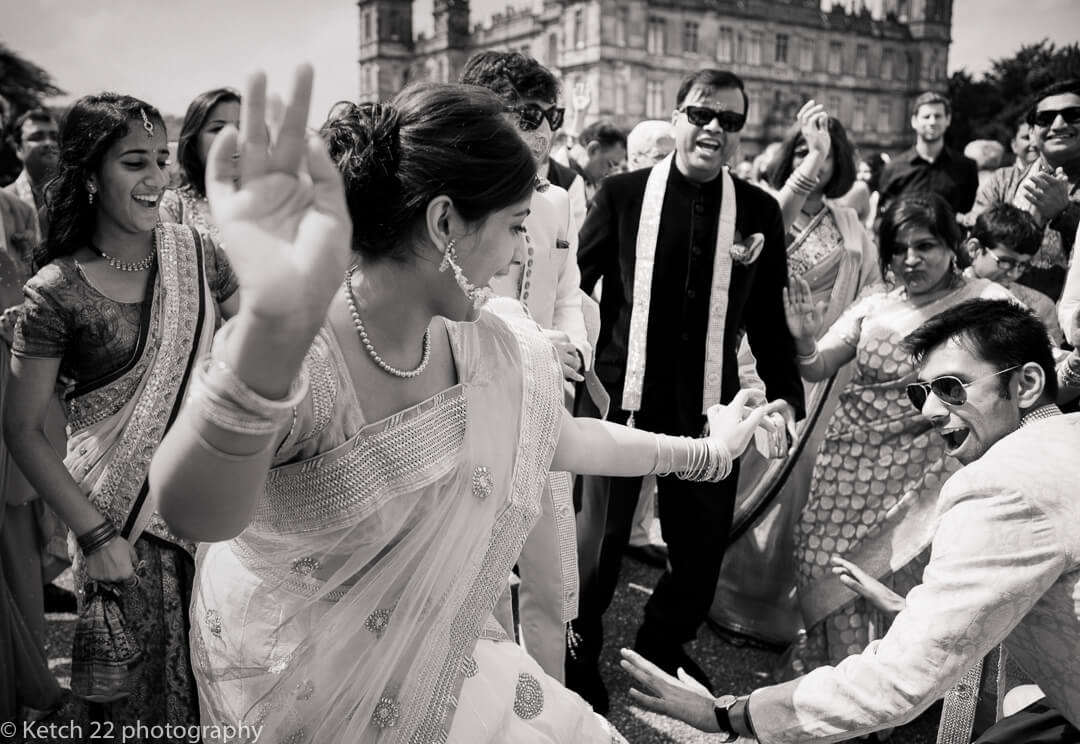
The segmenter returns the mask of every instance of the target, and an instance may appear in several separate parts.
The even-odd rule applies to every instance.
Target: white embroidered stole
[[[640,410],[646,359],[646,350],[653,270],[663,204],[674,153],[653,167],[646,185],[637,235],[631,318],[622,404],[623,409],[632,412],[627,425],[633,426],[633,413]],[[736,202],[733,181],[726,166],[721,172],[722,188],[721,205],[714,257],[710,296],[702,404],[703,413],[713,404],[721,402],[723,348],[732,264],[731,250],[735,235]]]

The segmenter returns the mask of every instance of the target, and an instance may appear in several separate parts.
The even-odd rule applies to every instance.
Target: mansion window
[[[730,62],[734,60],[734,32],[731,27],[721,26],[719,30],[717,50],[717,60],[723,62]]]
[[[763,108],[760,100],[764,93],[759,94],[751,94],[749,97],[749,102],[747,114],[747,120],[753,124],[760,124],[763,120]]]
[[[857,132],[863,132],[866,128],[866,124],[867,102],[866,98],[861,96],[857,96],[855,102],[852,129]]]
[[[788,61],[789,35],[785,34],[776,34],[775,55],[774,60],[777,65],[787,65]]]
[[[615,42],[617,46],[622,47],[628,46],[629,7],[618,7],[616,10],[616,25]]]
[[[878,126],[877,128],[879,132],[887,132],[891,131],[893,127],[892,116],[892,105],[890,101],[884,100],[879,101],[878,118]]]
[[[661,81],[649,80],[646,84],[646,117],[654,119],[660,119],[665,118],[665,112],[663,84]]]
[[[884,80],[889,80],[893,79],[894,69],[894,54],[893,50],[888,48],[883,51],[882,55],[879,75]]]
[[[841,100],[839,96],[831,95],[827,99],[827,111],[829,115],[837,118],[843,120],[841,113]]]
[[[373,36],[373,32],[372,15],[371,11],[366,11],[363,15],[363,37],[365,41],[371,41]]]
[[[616,79],[615,88],[615,115],[627,114],[628,83],[624,77],[620,76]]]
[[[662,18],[653,17],[649,19],[648,23],[646,45],[648,54],[653,55],[662,55],[666,54],[666,21]]]
[[[559,50],[558,37],[556,34],[550,34],[548,38],[547,65],[550,66],[558,66],[558,48]]]
[[[838,74],[841,72],[842,62],[842,53],[843,49],[842,42],[836,41],[829,42],[828,62],[827,67],[829,73]]]
[[[698,52],[699,24],[693,21],[685,21],[683,28],[683,53],[695,54]]]
[[[856,46],[855,71],[856,76],[865,77],[868,75],[869,60],[869,50],[867,45],[861,44]]]
[[[577,50],[585,47],[585,18],[584,9],[579,8],[574,11],[574,31],[573,35],[574,41],[574,46]]]
[[[815,43],[813,39],[803,39],[800,48],[800,69],[806,71],[812,71],[814,67],[814,63]]]
[[[747,63],[754,65],[760,65],[762,62],[762,48],[763,34],[760,32],[752,32],[750,36]]]

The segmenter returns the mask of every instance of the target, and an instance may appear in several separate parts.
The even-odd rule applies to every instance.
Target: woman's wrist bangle
[[[190,403],[197,406],[198,413],[206,421],[223,430],[238,434],[256,436],[271,435],[283,428],[285,423],[293,418],[295,408],[307,394],[307,379],[303,374],[294,381],[287,397],[282,400],[271,400],[260,395],[245,384],[228,365],[219,361],[211,361],[198,369],[190,391]]]
[[[811,352],[807,354],[796,352],[796,361],[799,366],[812,366],[820,357],[820,353],[818,348],[816,345]]]
[[[89,556],[105,547],[113,538],[120,536],[113,523],[106,519],[96,527],[82,534],[77,536],[77,541],[85,557]]]

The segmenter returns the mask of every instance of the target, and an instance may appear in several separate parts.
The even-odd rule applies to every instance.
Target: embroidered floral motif
[[[309,680],[305,680],[302,682],[297,684],[295,691],[295,696],[297,700],[304,701],[310,699],[314,692],[314,684]]]
[[[400,713],[400,708],[397,702],[392,698],[388,696],[383,696],[375,708],[372,715],[372,724],[380,729],[391,728],[397,725]]]
[[[388,626],[390,621],[392,610],[390,609],[381,608],[374,611],[370,614],[365,622],[365,628],[378,637],[381,638]]]
[[[204,616],[204,621],[209,632],[217,638],[221,638],[222,632],[222,622],[220,612],[215,609],[207,609]]]
[[[307,577],[313,574],[321,568],[321,564],[317,559],[312,556],[306,556],[294,562],[291,568],[291,572],[295,574]]]
[[[544,701],[544,695],[539,681],[534,677],[526,673],[521,673],[518,679],[513,707],[514,713],[524,720],[531,720],[542,712]]]
[[[302,728],[295,730],[287,737],[281,740],[281,744],[301,744],[306,738],[306,730]]]
[[[287,654],[272,654],[269,660],[269,664],[267,670],[271,673],[276,675],[280,674],[286,670],[291,660],[291,655],[286,653]]]
[[[491,494],[494,489],[494,480],[488,468],[484,466],[479,466],[474,469],[472,480],[472,492],[474,496],[481,499],[485,499]]]

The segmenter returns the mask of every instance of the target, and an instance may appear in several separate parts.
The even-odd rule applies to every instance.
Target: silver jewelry
[[[94,201],[94,191],[88,191],[88,204],[93,205]]]
[[[148,138],[152,138],[154,135],[154,124],[150,120],[144,108],[140,108],[140,112],[142,120],[142,125],[147,134]]]
[[[494,292],[489,286],[477,287],[471,283],[461,267],[457,262],[454,247],[457,239],[451,239],[446,246],[439,269],[440,272],[445,272],[447,268],[452,270],[456,282],[461,290],[471,302],[477,311],[494,296]]]
[[[379,368],[391,375],[404,379],[411,379],[421,375],[430,360],[431,343],[430,336],[430,328],[424,332],[422,357],[419,364],[413,370],[400,370],[386,363],[372,345],[358,311],[352,289],[352,276],[355,266],[351,266],[346,270],[344,282],[348,307],[362,344],[369,355]]]
[[[156,255],[156,234],[155,232],[154,242],[150,251],[144,258],[136,262],[128,262],[117,259],[107,254],[92,243],[88,243],[90,249],[95,253],[106,260],[111,267],[117,270],[127,272],[140,272],[149,270],[153,266]],[[91,192],[91,201],[93,193]]]

